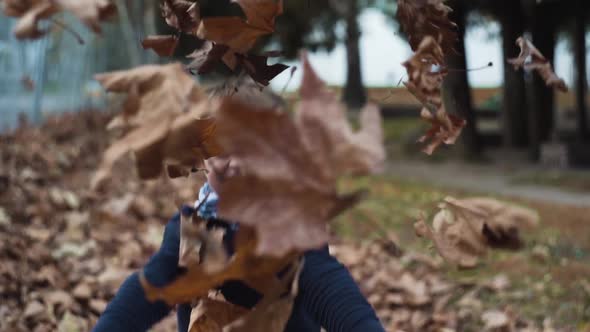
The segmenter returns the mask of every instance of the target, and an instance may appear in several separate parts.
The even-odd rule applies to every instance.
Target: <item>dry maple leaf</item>
[[[486,255],[489,248],[517,249],[521,247],[520,232],[535,226],[538,218],[532,211],[519,207],[513,206],[488,198],[473,198],[458,200],[448,196],[440,206],[441,210],[434,216],[432,229],[422,219],[414,225],[417,235],[432,240],[438,253],[446,260],[460,267],[469,268],[476,266],[480,258]]]
[[[123,126],[127,132],[125,136],[113,144],[105,153],[102,164],[92,180],[93,188],[97,186],[108,177],[115,162],[130,151],[134,151],[139,174],[141,178],[154,178],[161,174],[163,163],[167,163],[189,167],[202,164],[203,160],[219,154],[220,150],[214,139],[215,123],[211,118],[206,118],[212,107],[191,77],[185,73],[182,64],[171,64],[163,66],[144,66],[129,70],[97,75],[96,79],[110,92],[129,93],[123,114],[113,120],[110,127]]]
[[[109,0],[9,0],[5,0],[3,8],[6,15],[19,18],[14,30],[16,38],[39,38],[48,32],[39,28],[39,20],[48,19],[52,16],[62,11],[68,11],[77,17],[87,26],[97,33],[101,32],[100,22],[108,19],[116,14],[116,6]]]
[[[441,88],[444,76],[446,75],[446,71],[442,70],[444,63],[444,58],[442,49],[433,37],[427,36],[421,41],[420,45],[412,57],[402,64],[406,68],[408,76],[408,82],[404,83],[410,92],[426,107],[430,109],[439,109],[442,105]]]
[[[350,174],[366,174],[379,170],[385,158],[380,113],[376,107],[368,106],[362,111],[361,118],[362,129],[355,134],[347,121],[345,108],[317,77],[304,58],[304,75],[301,92],[302,99],[295,112],[295,120],[286,113],[244,104],[228,98],[223,102],[217,114],[219,120],[218,139],[223,148],[240,167],[240,173],[222,183],[219,189],[220,200],[219,213],[224,219],[237,221],[256,228],[258,233],[258,253],[281,256],[293,250],[305,250],[319,247],[327,242],[328,236],[326,227],[331,218],[358,200],[359,194],[341,196],[336,189],[336,181],[340,176]]]
[[[553,69],[551,64],[530,41],[523,37],[519,37],[516,42],[521,50],[519,57],[507,60],[513,66],[515,70],[522,68],[528,71],[533,70],[537,72],[546,83],[547,86],[553,87],[559,89],[560,91],[567,92],[568,88],[564,80],[557,76]]]
[[[444,0],[398,0],[397,19],[407,36],[412,49],[417,50],[424,39],[429,36],[435,39],[446,53],[454,49],[454,45],[458,39],[457,37],[456,24],[450,21],[448,16],[452,9],[444,4]]]
[[[222,332],[222,328],[227,325],[247,314],[249,310],[224,301],[208,298],[200,299],[197,306],[192,310],[189,327],[189,332]]]
[[[454,144],[460,135],[466,123],[464,119],[452,114],[448,114],[444,108],[441,91],[444,76],[446,75],[446,70],[444,70],[444,58],[442,49],[436,41],[430,36],[426,36],[421,43],[414,55],[407,61],[403,63],[408,73],[409,81],[404,83],[408,89],[424,106],[421,112],[421,117],[431,124],[431,128],[418,141],[422,143],[429,142],[422,151],[430,155],[443,143],[449,145]]]
[[[140,280],[148,299],[152,301],[163,300],[170,305],[190,302],[195,299],[206,296],[209,291],[218,287],[228,280],[240,280],[265,295],[264,282],[262,288],[260,280],[267,280],[296,260],[299,254],[295,253],[281,257],[259,256],[255,254],[257,239],[255,231],[245,225],[241,225],[235,236],[236,253],[228,260],[223,268],[215,271],[210,271],[202,264],[194,264],[188,267],[187,272],[165,287],[156,287],[150,284],[142,274]]]
[[[191,34],[197,33],[196,32],[201,19],[200,14],[200,8],[197,2],[184,0],[161,0],[161,7],[162,15],[165,19],[167,24],[179,31]]]
[[[220,63],[225,55],[229,49],[229,47],[225,45],[216,44],[210,41],[206,41],[203,46],[187,56],[189,58],[194,59],[185,67],[192,72],[195,71],[199,74],[204,74],[209,72],[214,69],[216,65]]]
[[[211,41],[215,43],[228,46],[229,48],[223,59],[226,65],[232,69],[236,68],[237,62],[234,53],[246,54],[252,48],[259,37],[274,32],[274,25],[276,16],[280,15],[283,9],[282,0],[232,0],[240,5],[245,14],[246,18],[232,16],[228,17],[213,17],[203,18],[200,23],[197,34],[199,38]]]
[[[418,141],[421,143],[425,143],[430,142],[421,150],[430,156],[442,143],[449,145],[455,144],[456,140],[457,140],[466,124],[465,120],[453,114],[449,114],[441,107],[434,115],[426,109],[422,109],[421,116],[422,118],[431,123],[431,128]]]
[[[149,36],[142,41],[142,47],[145,49],[151,49],[158,55],[164,57],[173,55],[177,47],[179,39],[176,35],[154,35],[153,36]]]

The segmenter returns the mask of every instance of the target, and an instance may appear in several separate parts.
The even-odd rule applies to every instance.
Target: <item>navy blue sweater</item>
[[[383,332],[384,330],[371,307],[366,300],[345,267],[330,255],[327,248],[310,251],[305,254],[305,263],[300,277],[299,292],[295,300],[293,311],[286,328],[285,332],[299,332],[304,331],[319,332],[322,326],[329,332]],[[153,302],[148,301],[140,284],[138,274],[134,273],[122,285],[114,298],[109,304],[93,330],[95,332],[116,332],[120,331],[139,332],[147,331],[150,327],[165,317],[171,309],[163,301]],[[180,218],[178,214],[167,224],[161,249],[150,260],[144,269],[147,279],[156,286],[162,286],[172,281],[178,274],[177,261],[178,263]],[[257,292],[238,281],[231,281],[222,285],[219,289],[229,302],[249,308],[254,307],[261,297]],[[187,332],[191,309],[189,305],[179,305],[177,310],[179,332]]]

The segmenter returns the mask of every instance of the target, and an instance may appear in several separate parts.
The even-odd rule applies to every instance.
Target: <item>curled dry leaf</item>
[[[444,57],[442,49],[436,40],[430,36],[426,36],[422,41],[416,52],[410,59],[403,63],[408,73],[409,81],[404,83],[410,92],[422,103],[424,107],[421,112],[421,117],[428,122],[431,123],[431,127],[424,136],[419,139],[420,144],[430,141],[422,151],[430,155],[442,144],[452,145],[456,142],[466,124],[465,120],[455,115],[447,113],[444,107],[442,98],[441,89],[446,70],[444,70]]]
[[[488,198],[472,198],[460,200],[449,197],[440,205],[441,210],[434,216],[432,229],[423,219],[414,224],[416,232],[419,236],[428,238],[433,242],[438,253],[446,260],[460,267],[469,268],[477,265],[480,257],[485,256],[489,248],[517,249],[521,247],[520,231],[529,229],[538,223],[538,216],[533,212],[522,207],[513,206]]]
[[[221,332],[223,327],[233,322],[248,313],[247,309],[234,305],[228,302],[208,298],[200,299],[197,306],[192,310],[189,328],[189,332]]]
[[[258,37],[274,32],[275,18],[282,13],[283,6],[281,0],[233,0],[238,3],[244,12],[246,19],[234,16],[224,17],[213,17],[203,18],[200,23],[197,34],[200,38],[224,45],[228,46],[232,52],[245,54],[253,47]],[[227,63],[232,68],[231,64]]]
[[[275,18],[283,12],[282,0],[232,0],[240,5],[245,15],[245,19],[237,16],[204,18],[200,24],[197,33],[198,37],[212,42],[218,45],[228,46],[228,50],[220,57],[231,70],[236,70],[239,64],[243,65],[254,80],[264,85],[268,85],[268,81],[288,67],[282,65],[266,66],[267,56],[252,57],[246,55],[260,37],[274,32]],[[216,53],[212,58],[219,58]],[[238,59],[238,54],[243,56]]]
[[[447,53],[453,49],[455,44],[458,39],[457,37],[456,24],[451,21],[448,16],[452,9],[444,4],[444,0],[398,0],[397,19],[406,35],[413,50],[417,50],[423,40],[429,36],[435,39]]]
[[[195,71],[199,74],[204,74],[209,72],[214,69],[217,64],[221,62],[224,56],[230,48],[224,45],[216,44],[207,40],[201,48],[196,50],[187,56],[189,58],[194,59],[187,65],[187,69],[191,71]]]
[[[96,79],[110,92],[128,93],[123,113],[112,121],[110,127],[123,127],[126,133],[122,138],[118,140],[105,152],[103,160],[92,181],[92,187],[96,188],[109,176],[116,161],[129,152],[135,152],[139,176],[144,179],[157,177],[162,173],[164,163],[190,167],[202,164],[204,160],[220,153],[220,149],[214,139],[215,123],[208,115],[212,106],[191,77],[186,74],[179,63],[162,66],[144,66],[129,70],[97,75]]]
[[[30,0],[26,1],[20,0],[4,0],[3,5],[4,13],[8,16],[19,18],[14,30],[16,38],[38,38],[46,34],[47,30],[40,29],[39,24],[39,20],[48,19],[52,16],[62,11],[67,11],[79,18],[82,22],[96,33],[101,33],[100,22],[107,20],[116,14],[116,5],[109,0]]]
[[[517,58],[509,59],[508,62],[513,66],[515,70],[522,68],[526,70],[533,70],[537,72],[546,83],[548,86],[556,88],[563,92],[567,92],[568,88],[564,80],[557,76],[553,69],[552,65],[532,43],[532,42],[523,37],[519,37],[516,42],[519,47],[522,50]]]
[[[419,140],[420,143],[425,143],[430,141],[424,148],[422,151],[430,156],[441,144],[453,145],[461,134],[462,130],[466,124],[465,120],[453,114],[449,114],[442,109],[439,109],[434,115],[426,109],[423,109],[421,113],[422,118],[431,123],[431,128]]]
[[[200,9],[197,2],[184,0],[161,0],[161,7],[162,15],[165,19],[167,24],[179,31],[191,34],[197,33],[196,32],[201,19],[200,14]]]
[[[203,264],[193,264],[188,266],[187,272],[165,287],[159,288],[150,284],[142,275],[140,279],[141,283],[149,300],[163,300],[171,305],[190,302],[195,299],[207,296],[209,291],[218,287],[228,280],[240,280],[265,294],[264,290],[254,281],[265,280],[274,277],[277,272],[290,265],[300,254],[296,253],[283,256],[279,258],[267,256],[260,256],[255,254],[257,239],[254,230],[242,224],[236,234],[235,242],[236,252],[229,260],[223,260],[225,264],[217,264],[222,261],[215,261],[215,268],[211,269],[211,265]],[[204,257],[203,261],[207,262],[212,257]],[[221,242],[219,238],[215,239]]]
[[[218,113],[218,139],[223,148],[240,166],[240,173],[222,183],[218,190],[220,197],[219,215],[228,220],[237,220],[256,229],[258,236],[258,253],[281,256],[293,250],[305,250],[322,246],[328,239],[327,225],[333,217],[356,202],[360,197],[359,193],[344,195],[337,193],[336,182],[340,176],[350,174],[366,174],[380,170],[385,158],[380,113],[376,107],[368,106],[362,111],[361,118],[362,129],[355,134],[347,120],[345,108],[317,77],[304,57],[304,76],[301,91],[302,99],[296,110],[294,120],[289,114],[242,103],[231,99],[226,99],[222,104]]]
[[[145,49],[151,49],[157,54],[162,57],[175,55],[174,54],[177,47],[179,39],[177,36],[171,35],[152,35],[154,36],[149,36],[142,41],[142,47]]]
[[[264,296],[260,303],[257,304],[251,312],[234,322],[224,327],[223,332],[279,331],[284,331],[287,323],[291,315],[295,298],[298,294],[299,278],[304,262],[300,261],[291,265],[281,279],[273,276],[267,284],[267,290],[263,292]]]

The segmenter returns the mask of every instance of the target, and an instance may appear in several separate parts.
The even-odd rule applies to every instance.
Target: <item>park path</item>
[[[552,187],[514,183],[514,179],[531,171],[531,166],[507,166],[475,165],[456,162],[432,163],[402,160],[388,163],[386,174],[405,179],[454,189],[470,191],[483,194],[499,195],[533,200],[575,206],[590,207],[590,192],[572,192]]]

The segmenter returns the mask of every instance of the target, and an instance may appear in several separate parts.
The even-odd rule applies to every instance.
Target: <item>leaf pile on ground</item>
[[[202,180],[197,177],[180,181],[161,178],[147,182],[138,180],[133,160],[124,158],[118,162],[112,185],[108,184],[98,193],[89,190],[90,180],[102,153],[107,147],[109,134],[104,128],[113,116],[105,112],[83,112],[50,119],[42,128],[24,128],[0,137],[0,290],[0,331],[86,331],[91,328],[124,279],[143,265],[159,246],[165,222],[175,213],[181,203],[192,201]],[[333,246],[333,252],[350,270],[389,331],[432,331],[444,327],[449,331],[463,331],[470,326],[479,331],[486,326],[489,331],[552,331],[549,327],[534,329],[530,323],[519,318],[511,308],[484,308],[478,298],[488,292],[501,292],[510,286],[506,278],[499,276],[485,283],[460,283],[447,279],[439,261],[415,252],[407,252],[398,258],[390,243],[378,241],[361,245],[356,243],[341,243]],[[172,318],[155,331],[176,331]]]

